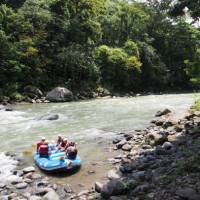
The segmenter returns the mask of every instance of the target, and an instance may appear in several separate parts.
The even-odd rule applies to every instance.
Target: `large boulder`
[[[61,87],[57,87],[55,88],[47,94],[46,99],[50,101],[51,102],[61,102],[72,101],[73,97],[73,93],[69,90],[67,88]]]
[[[34,86],[29,85],[25,87],[24,90],[24,94],[32,98],[39,97],[41,97],[43,95],[42,91],[38,88]]]

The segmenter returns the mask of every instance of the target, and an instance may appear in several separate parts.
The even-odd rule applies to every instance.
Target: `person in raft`
[[[49,155],[49,150],[48,141],[45,141],[44,144],[41,144],[38,150],[38,154],[39,152],[40,157],[48,157]]]
[[[37,154],[39,150],[39,148],[40,146],[44,144],[46,139],[44,138],[46,137],[42,137],[41,139],[42,140],[38,142],[37,145]]]
[[[72,142],[70,146],[67,148],[65,152],[66,152],[66,156],[67,158],[72,160],[76,159],[76,158],[78,151],[76,147],[74,142]]]
[[[58,148],[61,150],[59,151],[65,151],[67,146],[68,146],[68,142],[69,143],[67,138],[66,138],[64,139],[63,140],[61,144],[60,144]]]
[[[63,137],[60,135],[59,134],[56,142],[56,147],[59,147],[63,141]]]

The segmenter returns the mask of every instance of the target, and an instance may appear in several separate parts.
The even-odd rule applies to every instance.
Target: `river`
[[[44,136],[50,140],[55,139],[58,134],[64,135],[66,137],[77,142],[80,154],[83,161],[83,166],[79,172],[71,176],[65,177],[49,177],[57,183],[72,183],[77,190],[91,186],[95,180],[104,178],[110,166],[105,163],[107,159],[111,157],[114,153],[109,147],[113,137],[120,132],[127,132],[136,129],[141,129],[148,125],[158,110],[166,107],[174,111],[181,116],[200,94],[174,94],[172,95],[154,95],[126,98],[101,99],[77,102],[63,103],[36,104],[20,105],[13,106],[14,111],[10,112],[0,111],[0,141],[2,141],[0,148],[0,152],[13,151],[22,154],[25,152],[26,164],[33,165],[32,154],[33,148],[30,146]],[[14,165],[13,161],[9,160],[1,153],[0,156],[0,162],[4,163],[0,168],[0,180],[4,178],[8,175],[6,170],[11,169]],[[59,119],[55,121],[39,121],[35,118],[49,113],[54,113],[59,114]]]

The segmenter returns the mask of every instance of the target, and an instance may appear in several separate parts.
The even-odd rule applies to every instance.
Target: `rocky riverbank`
[[[157,118],[153,120],[150,126],[143,130],[138,130],[128,133],[120,133],[113,141],[113,148],[120,154],[108,160],[113,164],[113,169],[108,172],[108,177],[107,181],[101,182],[96,182],[91,190],[86,190],[82,191],[78,194],[74,193],[70,185],[57,185],[49,181],[48,178],[40,174],[36,173],[34,167],[30,167],[13,171],[13,177],[6,183],[0,184],[0,191],[1,199],[26,199],[37,200],[41,199],[52,200],[62,199],[87,200],[91,199],[132,200],[159,200],[163,199],[178,200],[186,199],[187,200],[200,200],[200,156],[199,152],[200,142],[200,112],[190,110],[186,116],[181,119],[176,119],[173,113],[170,110],[166,109],[156,114]]]

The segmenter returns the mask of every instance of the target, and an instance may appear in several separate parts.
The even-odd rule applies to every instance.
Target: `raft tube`
[[[82,162],[80,156],[77,155],[75,159],[70,159],[66,158],[65,152],[53,152],[48,158],[44,157],[39,157],[41,156],[37,153],[35,153],[34,158],[36,165],[41,169],[45,171],[55,171],[59,170],[70,171],[76,169],[80,167]]]

